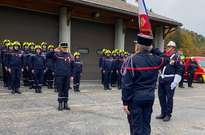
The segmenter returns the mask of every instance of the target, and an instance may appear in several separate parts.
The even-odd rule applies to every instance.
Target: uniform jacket
[[[104,60],[104,56],[100,56],[99,59],[99,68],[102,68],[102,64]]]
[[[23,55],[23,67],[28,67],[29,65],[29,59],[30,55],[29,50],[24,50]]]
[[[46,68],[50,70],[54,71],[54,68],[55,64],[53,59],[51,58],[46,58]],[[46,55],[46,57],[48,53],[52,53],[52,52],[48,52]],[[53,52],[53,53],[54,53],[55,52]]]
[[[162,80],[166,82],[170,82],[169,83],[173,82],[174,78],[174,76],[175,74],[182,75],[183,71],[183,66],[180,61],[180,57],[177,53],[173,53],[170,57],[170,63],[167,64],[161,71],[161,75],[160,80]],[[173,77],[164,77],[163,79],[163,75],[173,75]]]
[[[23,55],[21,51],[13,51],[9,53],[7,57],[8,57],[8,63],[7,61],[8,65],[6,65],[10,68],[22,68],[23,66]]]
[[[197,68],[197,64],[194,62],[192,60],[188,66],[188,73],[193,74]]]
[[[70,53],[62,52],[52,52],[47,54],[47,58],[52,58],[54,61],[54,74],[57,76],[72,76],[73,72],[73,59]]]
[[[113,66],[113,61],[112,57],[105,57],[102,63],[102,70],[105,71],[109,72],[113,70],[114,64]]]
[[[132,56],[131,55],[125,63],[124,62],[125,66],[123,70],[122,85],[122,100],[124,105],[127,105],[136,101],[145,100],[154,100],[154,91],[155,89],[159,71],[164,65],[168,63],[169,59],[165,57],[166,58],[162,57],[162,52],[160,56],[157,55],[159,50],[158,49],[156,54],[154,50],[152,54],[147,51],[141,52]]]
[[[73,74],[77,74],[82,73],[82,64],[80,60],[81,59],[75,59],[73,67]]]
[[[36,54],[32,56],[31,57],[31,61],[30,62],[31,68],[35,70],[36,69],[44,70],[45,68],[45,57],[40,54]]]

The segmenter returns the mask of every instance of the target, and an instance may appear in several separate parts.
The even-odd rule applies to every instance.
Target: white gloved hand
[[[177,86],[181,80],[182,79],[181,75],[176,74],[174,80],[171,84],[171,90],[174,90]]]
[[[176,82],[172,82],[171,85],[171,90],[173,90],[177,87],[177,83]]]

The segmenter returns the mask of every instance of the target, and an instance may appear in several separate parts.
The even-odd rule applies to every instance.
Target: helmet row
[[[55,45],[50,44],[49,46],[46,42],[39,43],[41,44],[36,44],[33,42],[24,42],[22,43],[18,41],[13,41],[6,39],[4,40],[2,41],[4,42],[2,42],[4,46],[8,47],[12,47],[16,46],[26,48],[26,47],[30,48],[28,47],[35,49],[46,49],[50,50],[51,49],[55,49]],[[80,52],[75,52],[74,54],[75,58],[76,56],[80,56]],[[62,45],[61,45],[61,47],[66,47]]]
[[[118,55],[129,55],[129,53],[128,52],[121,49],[117,49],[110,51],[112,50],[107,49],[103,48],[105,49],[102,49],[102,54],[107,55],[107,54]]]
[[[9,46],[14,47],[14,46],[23,47],[31,47],[32,49],[32,47],[36,49],[39,49],[37,48],[42,49],[54,49],[55,47],[55,46],[51,44],[49,45],[45,42],[39,43],[41,44],[36,44],[33,42],[24,42],[22,43],[18,41],[12,41],[7,39],[3,41],[3,45],[7,47],[11,47]]]

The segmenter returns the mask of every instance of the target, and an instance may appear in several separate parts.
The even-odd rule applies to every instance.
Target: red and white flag
[[[152,29],[148,13],[145,2],[144,0],[138,0],[138,7],[139,11],[138,11],[139,27],[140,33],[143,34],[152,36],[153,35],[152,33]]]

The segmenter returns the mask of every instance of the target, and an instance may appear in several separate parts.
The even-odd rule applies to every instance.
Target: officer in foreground
[[[52,58],[54,61],[55,67],[54,67],[55,85],[58,92],[58,101],[59,103],[58,110],[61,111],[64,109],[66,110],[70,110],[69,105],[68,107],[69,89],[70,83],[70,79],[73,73],[73,60],[72,56],[68,51],[68,47],[67,43],[61,43],[59,47],[55,49],[55,52],[51,52],[47,54],[47,58]]]
[[[155,94],[155,89],[158,76],[159,69],[163,67],[164,65],[168,63],[169,59],[168,61],[166,58],[161,57],[161,52],[157,49],[152,49],[152,45],[153,39],[151,36],[144,35],[142,34],[138,34],[137,41],[137,43],[135,43],[135,54],[129,57],[125,64],[124,65],[123,69],[122,84],[122,99],[124,107],[124,111],[127,113],[128,117],[128,123],[129,121],[131,135],[150,135],[151,131],[151,126],[150,126],[152,110]]]
[[[170,41],[167,46],[167,48],[165,52],[165,55],[170,58],[170,63],[163,68],[162,71],[161,75],[159,79],[158,93],[161,109],[161,114],[155,118],[158,119],[163,119],[164,122],[170,121],[172,115],[173,105],[173,98],[175,91],[176,88],[181,80],[182,77],[181,77],[183,70],[183,68],[181,64],[180,63],[180,56],[177,54],[176,49],[176,43],[172,41]]]

